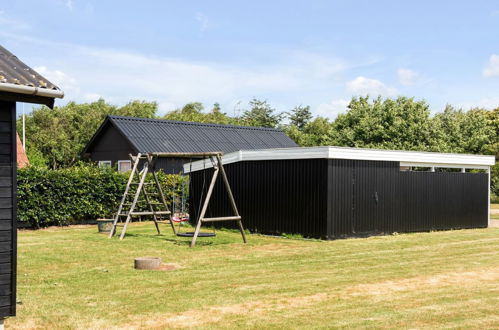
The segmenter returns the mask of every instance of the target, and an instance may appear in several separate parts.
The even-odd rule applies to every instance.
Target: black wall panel
[[[488,221],[488,175],[484,173],[412,172],[401,172],[398,162],[327,159],[248,161],[229,164],[225,166],[245,227],[254,232],[277,234],[294,233],[306,236],[332,239],[353,236],[448,229],[487,227]],[[213,168],[191,174],[190,219],[196,219],[199,207],[201,187],[206,192]],[[214,193],[213,202],[208,209],[208,216],[220,216],[231,215],[231,209],[220,178]],[[228,223],[221,223],[225,227],[234,227]]]
[[[313,160],[296,160],[292,162],[282,160],[241,162],[224,166],[245,227],[253,232],[269,234],[296,233],[313,237],[327,237],[327,207],[326,203],[327,189],[327,160],[317,159]],[[200,192],[204,189],[204,197],[214,169],[195,172],[191,175],[190,211],[191,219],[196,219],[199,210]],[[219,177],[207,214],[208,217],[233,215],[221,177]],[[235,228],[235,222],[222,222],[215,225],[229,228]]]
[[[11,102],[0,101],[0,318],[8,316],[14,316],[16,312],[16,243],[17,239],[16,226],[16,139],[15,123],[16,113],[15,103]]]

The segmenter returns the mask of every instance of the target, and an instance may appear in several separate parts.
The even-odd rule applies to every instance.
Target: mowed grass
[[[18,264],[18,316],[5,321],[8,328],[68,329],[77,328],[138,328],[157,329],[177,327],[216,328],[429,328],[499,328],[499,228],[463,230],[328,241],[289,239],[249,235],[247,244],[243,244],[238,232],[218,231],[216,238],[200,239],[197,247],[188,248],[188,239],[174,237],[165,225],[163,235],[157,235],[151,222],[132,224],[125,240],[111,239],[96,232],[95,226],[80,226],[20,232]],[[142,271],[133,269],[133,259],[142,256],[160,256],[164,263],[177,265],[175,271]]]
[[[491,204],[491,219],[495,220],[499,220],[499,204]]]

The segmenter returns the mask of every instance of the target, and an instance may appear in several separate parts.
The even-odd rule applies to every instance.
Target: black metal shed
[[[16,263],[17,253],[16,198],[16,102],[23,102],[43,104],[53,108],[54,98],[63,98],[63,93],[60,89],[19,60],[16,56],[0,46],[0,324],[3,325],[3,318],[16,315]]]
[[[490,167],[495,161],[494,156],[432,153],[332,147],[316,147],[243,151],[224,155],[224,165],[245,227],[253,232],[272,234],[288,233],[327,239],[388,233],[487,227],[489,222],[489,193]],[[185,172],[191,172],[191,184],[190,209],[191,219],[196,219],[199,201],[206,174],[212,171],[211,164],[200,162],[185,165]],[[230,215],[230,206],[223,200],[223,185],[217,185],[207,212],[219,215]],[[427,168],[427,171],[409,171],[410,167]],[[458,168],[456,172],[440,171],[439,168]],[[480,169],[482,173],[469,172],[470,169]]]
[[[228,153],[244,149],[285,148],[290,147],[297,147],[296,143],[279,129],[189,122],[118,116],[108,116],[85,148],[83,154],[92,160],[101,164],[105,162],[111,166],[118,166],[119,170],[121,164],[126,164],[126,170],[130,169],[129,154],[148,153],[182,153],[221,152]],[[189,160],[180,158],[176,159],[161,159],[156,166],[167,173],[177,173],[181,171],[184,163]]]

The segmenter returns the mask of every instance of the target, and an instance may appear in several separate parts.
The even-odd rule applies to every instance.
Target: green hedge
[[[18,186],[17,194],[18,198],[17,215],[18,221],[28,226],[38,228],[53,225],[64,225],[73,224],[104,217],[110,217],[115,213],[120,201],[128,179],[128,174],[119,173],[114,170],[85,165],[75,167],[55,170],[32,167],[18,170],[17,182]],[[179,195],[182,185],[177,184],[184,178],[159,172],[159,177],[169,202],[174,194]]]

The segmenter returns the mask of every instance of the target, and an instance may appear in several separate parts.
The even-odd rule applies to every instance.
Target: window
[[[103,161],[99,161],[98,164],[99,167],[110,167],[112,166],[112,162],[109,160],[105,160]]]
[[[118,163],[118,171],[121,172],[127,172],[131,170],[131,161],[129,160],[119,160]]]

